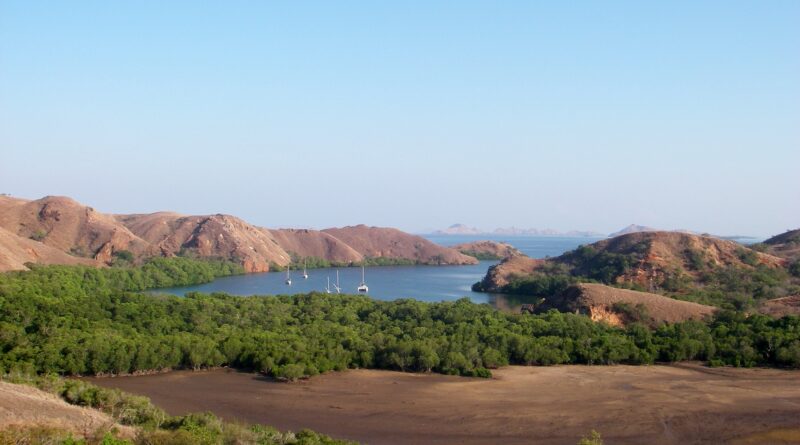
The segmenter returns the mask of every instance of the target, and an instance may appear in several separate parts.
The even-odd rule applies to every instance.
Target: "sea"
[[[391,266],[369,267],[365,269],[365,278],[369,288],[368,296],[380,300],[390,300],[409,298],[430,302],[439,301],[451,301],[466,297],[475,303],[486,303],[501,309],[513,309],[526,301],[523,297],[519,297],[473,292],[470,287],[480,280],[497,261],[481,261],[475,265],[453,266]],[[205,293],[220,292],[241,296],[260,295],[288,295],[300,293],[335,291],[336,273],[339,272],[339,283],[342,293],[355,294],[361,279],[361,267],[332,269],[308,269],[308,279],[302,278],[302,272],[291,271],[292,286],[285,284],[286,274],[277,272],[251,274],[219,278],[206,284],[160,289],[155,292],[183,295],[189,292],[201,292]],[[488,240],[507,242],[532,258],[543,258],[557,256],[580,245],[595,242],[599,238],[546,236],[436,235],[422,235],[427,239],[440,245],[449,246],[471,241]]]

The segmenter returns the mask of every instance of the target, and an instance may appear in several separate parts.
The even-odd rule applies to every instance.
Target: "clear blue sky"
[[[0,191],[31,199],[50,194],[71,196],[104,212],[146,212],[169,209],[185,213],[232,213],[260,225],[318,227],[363,223],[418,231],[459,222],[486,228],[507,225],[612,231],[630,223],[731,234],[769,235],[800,226],[800,1],[628,2],[429,2],[312,2],[0,1]]]

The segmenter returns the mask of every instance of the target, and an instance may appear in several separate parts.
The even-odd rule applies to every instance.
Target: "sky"
[[[26,198],[64,194],[104,212],[133,213],[171,210],[189,214],[230,213],[265,227],[328,227],[363,223],[421,232],[460,223],[488,229],[506,226],[614,231],[630,223],[731,235],[767,236],[800,226],[800,10],[798,1],[541,1],[336,1],[186,1],[0,1],[0,192]]]

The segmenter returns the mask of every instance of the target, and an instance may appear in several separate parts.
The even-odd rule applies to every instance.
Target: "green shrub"
[[[603,445],[604,443],[601,436],[599,432],[593,430],[589,435],[582,437],[578,443],[578,445]]]

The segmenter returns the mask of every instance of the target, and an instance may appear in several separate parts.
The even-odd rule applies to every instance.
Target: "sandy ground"
[[[133,437],[134,433],[131,428],[118,425],[107,415],[96,410],[70,405],[54,395],[50,394],[29,386],[12,384],[5,382],[0,382],[0,430],[12,426],[44,426],[68,430],[81,436],[93,433],[99,429],[108,429],[115,427],[126,437]]]
[[[609,366],[508,367],[494,372],[492,380],[367,370],[332,373],[294,384],[277,383],[260,376],[226,369],[200,372],[176,372],[159,375],[90,379],[97,384],[146,395],[172,414],[210,410],[226,418],[267,424],[294,431],[305,427],[338,437],[374,444],[428,443],[433,444],[575,444],[581,436],[594,429],[601,432],[607,444],[781,443],[800,443],[800,372],[769,369],[712,369],[694,365],[641,367]]]

